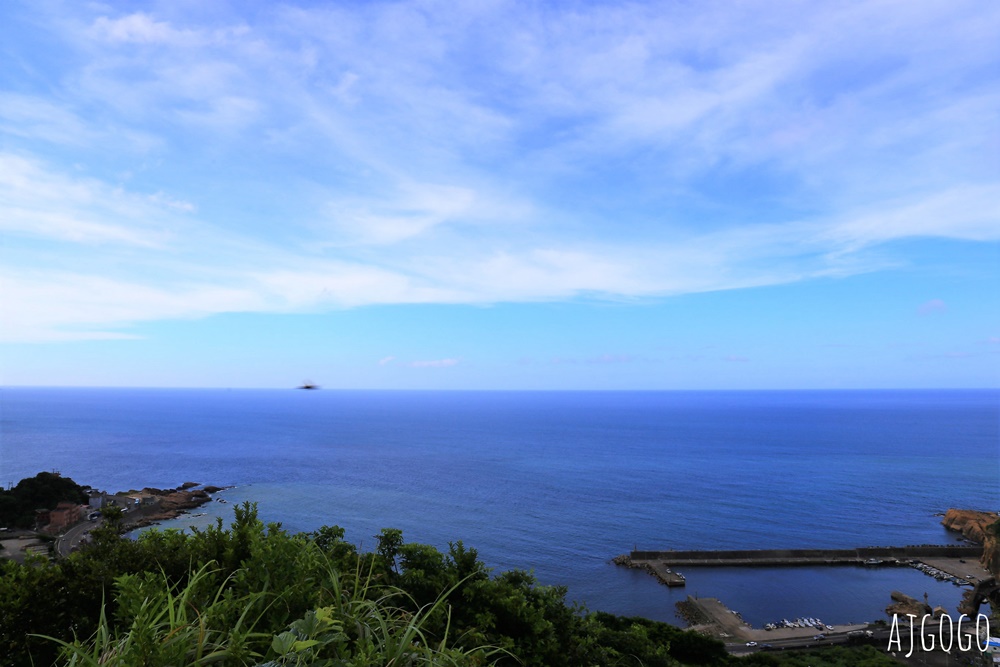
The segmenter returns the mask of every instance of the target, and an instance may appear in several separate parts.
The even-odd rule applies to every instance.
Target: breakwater
[[[691,566],[776,566],[840,564],[859,565],[876,565],[927,558],[960,558],[979,559],[983,552],[982,546],[959,546],[920,545],[897,547],[866,547],[851,549],[790,549],[768,550],[696,550],[690,551],[668,550],[664,551],[634,550],[628,556],[633,563],[653,561],[672,567]]]

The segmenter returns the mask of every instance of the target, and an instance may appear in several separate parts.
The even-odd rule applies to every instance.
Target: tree
[[[375,536],[378,542],[376,551],[382,562],[384,569],[387,573],[391,572],[397,575],[399,574],[398,566],[396,561],[400,548],[403,544],[402,530],[390,528],[383,528],[377,536]]]
[[[14,488],[8,491],[0,489],[0,524],[29,528],[34,522],[34,512],[38,509],[54,509],[60,502],[65,501],[82,504],[87,502],[87,496],[82,487],[74,482],[71,478],[63,477],[57,473],[42,472],[33,477],[20,480]]]
[[[357,563],[357,551],[355,546],[344,540],[345,531],[342,527],[335,525],[333,526],[322,526],[316,531],[303,534],[303,537],[315,543],[319,549],[329,556],[335,566],[344,571],[353,570]]]

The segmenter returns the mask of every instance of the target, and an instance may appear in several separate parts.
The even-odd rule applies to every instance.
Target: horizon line
[[[700,392],[817,392],[892,391],[896,392],[913,391],[1000,391],[1000,386],[926,387],[805,387],[781,388],[571,388],[401,388],[325,387],[317,384],[317,389],[330,392],[398,392],[448,393],[469,392],[494,393],[539,392],[580,393],[679,392],[691,393]],[[301,390],[300,386],[184,386],[128,385],[0,385],[0,391],[7,389],[114,389],[191,391],[204,390],[237,391],[270,391]]]

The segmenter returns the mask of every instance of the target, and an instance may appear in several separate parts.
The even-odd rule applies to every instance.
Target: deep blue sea
[[[149,486],[170,487],[187,481],[236,487],[221,494],[230,504],[210,503],[205,510],[230,518],[233,502],[256,501],[262,518],[299,532],[334,523],[346,528],[348,539],[370,550],[381,527],[399,527],[407,540],[443,547],[460,538],[491,567],[532,569],[542,583],[567,585],[570,598],[597,609],[678,623],[673,604],[688,594],[720,598],[754,624],[809,615],[834,623],[880,618],[894,588],[953,609],[962,591],[910,569],[821,568],[688,570],[688,589],[666,589],[644,573],[614,567],[608,559],[632,549],[843,548],[874,545],[947,544],[957,539],[941,527],[939,514],[952,507],[1000,510],[1000,391],[594,392],[429,392],[2,388],[0,392],[0,483],[7,485],[43,470],[56,470],[78,482],[113,491]],[[211,516],[175,521],[178,526],[211,521]]]

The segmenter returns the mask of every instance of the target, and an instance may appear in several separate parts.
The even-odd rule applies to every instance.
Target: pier
[[[676,567],[793,567],[797,566],[912,567],[931,577],[966,588],[957,611],[974,618],[983,603],[1000,591],[996,578],[979,563],[984,547],[976,545],[918,545],[898,547],[867,547],[850,549],[710,550],[634,550],[613,560],[618,565],[645,570],[663,584],[672,587],[685,586],[686,580]],[[830,625],[815,617],[776,620],[759,628],[752,627],[739,613],[716,598],[700,597],[696,594],[676,604],[691,628],[722,639],[730,653],[743,654],[764,650],[780,650],[821,645],[888,641],[890,631],[884,626],[854,623]],[[887,590],[887,601],[892,597]]]
[[[646,564],[646,569],[662,583],[670,587],[682,587],[686,585],[686,580],[683,575],[670,569],[663,562],[655,562]]]
[[[667,550],[663,551],[635,550],[629,554],[630,560],[637,565],[644,563],[655,563],[667,568],[698,566],[759,566],[834,565],[888,565],[932,558],[959,558],[977,560],[982,556],[983,546],[949,546],[925,545],[921,546],[887,547],[867,547],[852,549],[796,549],[774,550],[735,550],[731,551],[709,550]]]

